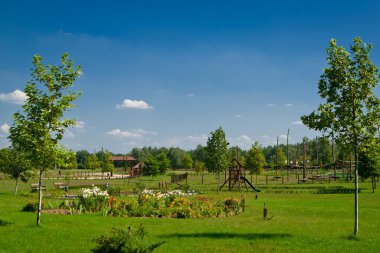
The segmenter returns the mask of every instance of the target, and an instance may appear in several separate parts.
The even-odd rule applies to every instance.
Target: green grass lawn
[[[14,182],[10,180],[0,179],[0,221],[0,252],[89,252],[95,245],[94,238],[111,231],[112,227],[125,228],[130,225],[136,226],[142,222],[148,233],[148,239],[153,242],[166,241],[154,252],[325,252],[380,252],[380,193],[373,194],[369,182],[359,184],[362,190],[359,196],[359,235],[357,239],[352,237],[354,222],[354,194],[315,194],[316,190],[321,187],[340,187],[353,188],[353,183],[296,184],[282,184],[282,182],[272,182],[268,186],[262,176],[257,184],[262,190],[257,197],[255,192],[237,191],[229,192],[224,190],[217,194],[214,175],[204,176],[204,184],[201,184],[200,176],[191,176],[188,182],[190,186],[215,199],[245,196],[247,205],[244,213],[232,217],[224,218],[175,219],[145,218],[104,217],[100,214],[63,215],[51,214],[42,214],[41,226],[35,226],[36,213],[21,212],[22,207],[29,202],[37,202],[36,193],[30,194],[30,183],[20,185],[20,192],[16,197],[13,193]],[[147,177],[130,180],[118,180],[110,181],[110,185],[126,189],[141,187],[158,187],[158,182],[168,180],[168,177],[163,176],[155,178]],[[47,180],[46,184],[48,188],[47,193],[53,197],[45,197],[43,202],[54,205],[60,201],[54,198],[63,194],[63,190],[53,190],[53,180]],[[271,219],[263,220],[263,210],[264,202],[268,209],[268,215]],[[71,180],[70,185],[90,184],[84,180]],[[104,184],[101,180],[89,182]],[[69,190],[75,193],[76,188]]]

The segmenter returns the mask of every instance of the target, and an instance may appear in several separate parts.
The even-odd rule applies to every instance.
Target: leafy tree
[[[380,147],[378,144],[377,146],[370,151],[371,152],[361,153],[359,155],[359,163],[358,172],[361,177],[365,179],[369,178],[370,176],[372,179],[372,185],[373,193],[375,192],[376,186],[376,181],[375,177],[379,175],[380,173]]]
[[[43,171],[53,168],[57,158],[59,142],[63,137],[65,130],[70,126],[75,125],[75,119],[64,119],[64,111],[75,107],[73,101],[78,98],[80,94],[70,90],[75,80],[80,74],[80,67],[75,67],[71,59],[70,61],[66,52],[61,58],[61,64],[58,66],[48,65],[46,66],[42,64],[42,57],[36,54],[33,59],[32,79],[26,85],[24,91],[27,96],[26,102],[22,107],[24,113],[18,112],[14,114],[14,121],[8,137],[14,149],[25,152],[33,167],[39,171],[39,201],[37,215],[37,224],[40,224],[42,197],[42,175]]]
[[[113,162],[111,159],[112,158],[112,154],[108,151],[105,151],[103,155],[103,160],[101,162],[101,167],[102,173],[105,172],[112,172],[114,171],[114,167]]]
[[[101,164],[96,155],[94,154],[90,154],[92,155],[89,155],[87,160],[86,161],[86,167],[91,170],[93,171],[99,168],[100,168]]]
[[[185,151],[177,147],[172,147],[169,149],[168,156],[168,157],[171,162],[171,166],[173,169],[177,169],[183,167],[183,165],[182,163]]]
[[[151,155],[145,160],[144,165],[144,169],[143,171],[144,175],[150,175],[153,177],[158,175],[160,171],[160,167],[159,163],[156,158],[152,155]]]
[[[265,157],[260,144],[257,141],[254,146],[253,144],[250,150],[249,150],[247,155],[246,166],[250,172],[250,174],[255,174],[253,173],[260,174],[261,174],[263,168],[266,164],[266,162]]]
[[[159,173],[164,174],[170,167],[170,161],[167,157],[165,153],[161,152],[161,153],[157,155],[156,159],[159,165]]]
[[[12,149],[5,148],[0,150],[0,172],[7,174],[16,181],[15,190],[15,195],[17,194],[18,188],[18,184],[20,178],[22,182],[27,182],[28,179],[30,175],[29,176],[28,170],[32,169],[30,162],[27,160],[25,154],[22,153]]]
[[[76,152],[76,157],[79,170],[80,169],[85,169],[86,167],[85,165],[87,164],[87,160],[90,154],[89,153],[87,150],[80,150]]]
[[[204,162],[196,160],[194,163],[194,165],[196,173],[203,173],[205,170],[205,166]]]
[[[211,133],[211,137],[208,138],[206,149],[206,164],[205,162],[207,168],[210,172],[218,174],[218,182],[217,189],[219,189],[219,183],[220,173],[225,170],[228,169],[229,163],[228,144],[226,140],[225,134],[221,127]]]
[[[196,149],[191,151],[190,152],[190,153],[192,157],[193,161],[198,161],[205,162],[206,153],[205,148],[204,146],[200,145],[201,144],[197,145]]]
[[[282,167],[286,165],[286,157],[282,149],[283,148],[279,148],[276,150],[277,164],[278,166]]]
[[[193,161],[191,155],[188,153],[184,153],[184,155],[182,161],[182,167],[185,169],[192,169],[193,163]]]
[[[67,150],[63,148],[61,148],[61,149],[58,153],[57,161],[57,165],[58,165],[60,169],[66,170],[70,170],[77,169],[77,161],[75,152]]]
[[[367,153],[374,145],[377,141],[376,137],[380,123],[380,102],[373,92],[379,81],[379,76],[377,67],[373,64],[369,58],[369,54],[372,46],[364,44],[360,38],[354,38],[354,43],[350,48],[350,53],[346,51],[342,46],[338,47],[335,39],[331,39],[330,46],[327,50],[327,60],[330,67],[325,69],[319,82],[319,95],[327,101],[318,107],[318,109],[309,115],[305,115],[301,117],[304,124],[310,128],[321,131],[328,134],[331,138],[344,147],[349,147],[353,152],[356,160],[355,177],[355,215],[354,234],[358,235],[358,154],[362,152]]]

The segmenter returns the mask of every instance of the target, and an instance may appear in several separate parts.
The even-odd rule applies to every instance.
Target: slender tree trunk
[[[39,173],[39,200],[37,214],[37,225],[40,225],[41,212],[42,206],[42,176],[43,170],[40,170]]]
[[[358,212],[358,176],[358,154],[357,149],[356,147],[354,151],[355,153],[355,220],[354,231],[354,235],[357,236],[358,234],[358,217],[359,219]]]
[[[15,195],[17,195],[18,189],[18,178],[16,178],[15,192]]]

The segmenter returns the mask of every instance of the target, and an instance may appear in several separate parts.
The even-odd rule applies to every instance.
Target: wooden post
[[[305,140],[303,140],[303,177],[304,181],[306,177],[306,151],[305,144]]]
[[[264,203],[263,216],[264,219],[266,219],[267,215],[267,209],[265,205],[265,201]]]
[[[290,162],[289,159],[290,161],[289,150],[289,130],[288,128],[287,137],[287,179],[289,182],[289,166]]]

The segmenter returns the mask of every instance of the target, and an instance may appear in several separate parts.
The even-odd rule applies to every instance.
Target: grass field
[[[245,212],[236,216],[225,218],[174,219],[146,218],[104,217],[100,214],[63,215],[51,214],[42,214],[41,226],[35,226],[36,214],[20,211],[29,202],[37,202],[36,193],[30,193],[30,183],[21,184],[18,196],[13,194],[14,181],[4,179],[0,180],[0,246],[0,252],[89,252],[95,245],[94,238],[111,231],[112,227],[125,228],[130,225],[136,226],[142,222],[148,233],[148,239],[153,242],[166,241],[154,252],[380,252],[380,193],[373,193],[369,182],[360,183],[361,191],[359,195],[359,238],[352,237],[354,221],[353,194],[317,194],[319,189],[330,188],[353,188],[353,183],[340,182],[295,184],[293,182],[271,181],[267,186],[265,177],[259,177],[257,184],[262,190],[256,197],[256,192],[236,191],[228,192],[225,188],[217,194],[215,176],[206,174],[202,185],[200,176],[193,175],[188,180],[191,189],[195,189],[206,195],[216,199],[245,196],[247,205]],[[159,181],[167,181],[169,176],[161,176],[156,178],[146,177],[131,180],[123,179],[109,181],[111,186],[126,190],[144,187],[150,188],[157,187]],[[48,189],[44,198],[44,204],[55,205],[62,200],[56,199],[64,193],[64,190],[54,190],[53,183],[58,180],[45,180]],[[75,193],[80,184],[105,184],[105,180],[70,180],[70,192]],[[267,206],[269,219],[263,220],[263,210],[264,202]]]

